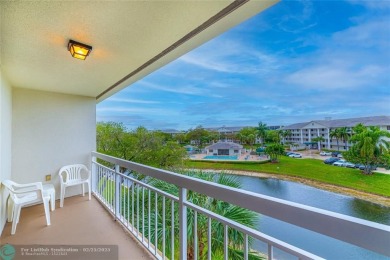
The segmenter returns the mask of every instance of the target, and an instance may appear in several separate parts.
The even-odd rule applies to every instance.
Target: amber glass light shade
[[[72,56],[73,57],[78,59],[85,60],[92,50],[92,46],[87,45],[71,40],[70,40],[68,44],[68,49]]]

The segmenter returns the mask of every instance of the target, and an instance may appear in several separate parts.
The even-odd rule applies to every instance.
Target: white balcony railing
[[[223,225],[224,234],[223,243],[223,249],[224,259],[229,259],[229,248],[235,241],[229,241],[232,232],[242,232],[244,239],[244,243],[242,247],[243,259],[248,259],[249,255],[257,254],[250,246],[249,240],[254,239],[268,243],[267,259],[273,259],[273,249],[277,248],[301,259],[322,259],[322,258],[219,215],[187,200],[187,192],[192,191],[216,199],[308,229],[390,257],[388,241],[390,236],[390,227],[385,225],[372,222],[336,213],[275,198],[206,181],[124,160],[98,153],[92,152],[92,178],[93,193],[113,215],[120,222],[158,259],[187,259],[187,247],[193,248],[192,259],[198,259],[199,251],[199,241],[208,241],[202,248],[212,248],[212,227],[216,225]],[[120,167],[131,171],[175,185],[179,192],[177,197],[119,172]],[[198,239],[198,215],[207,218],[207,226],[206,239]],[[187,213],[192,210],[191,226],[193,237],[188,238]],[[98,163],[98,159],[116,167],[111,168]],[[207,250],[207,258],[212,259],[211,250]],[[179,255],[175,255],[175,248],[179,248]],[[174,236],[179,232],[179,240]],[[178,212],[178,218],[173,212]]]

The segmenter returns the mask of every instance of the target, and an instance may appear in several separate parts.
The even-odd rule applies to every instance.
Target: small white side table
[[[54,211],[55,209],[55,189],[53,185],[54,184],[43,184],[43,192],[49,195],[50,197],[50,201],[51,211]]]

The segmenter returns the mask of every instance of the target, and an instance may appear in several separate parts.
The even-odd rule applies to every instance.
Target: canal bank
[[[338,193],[368,201],[378,204],[383,206],[390,207],[390,198],[378,195],[360,191],[348,188],[335,185],[328,184],[316,181],[303,178],[284,175],[280,175],[267,173],[252,172],[248,171],[228,170],[198,169],[199,171],[210,172],[223,173],[236,175],[256,177],[265,178],[271,178],[283,180],[296,182],[310,186],[320,189],[326,190],[332,192]]]

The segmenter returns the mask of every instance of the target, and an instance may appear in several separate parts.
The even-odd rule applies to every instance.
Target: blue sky
[[[185,130],[201,125],[205,127],[257,125],[259,121],[272,125],[284,125],[329,117],[333,119],[390,114],[390,1],[283,1],[190,52],[97,105],[97,121],[108,121],[123,122],[130,130],[142,125],[150,129],[172,129]]]

